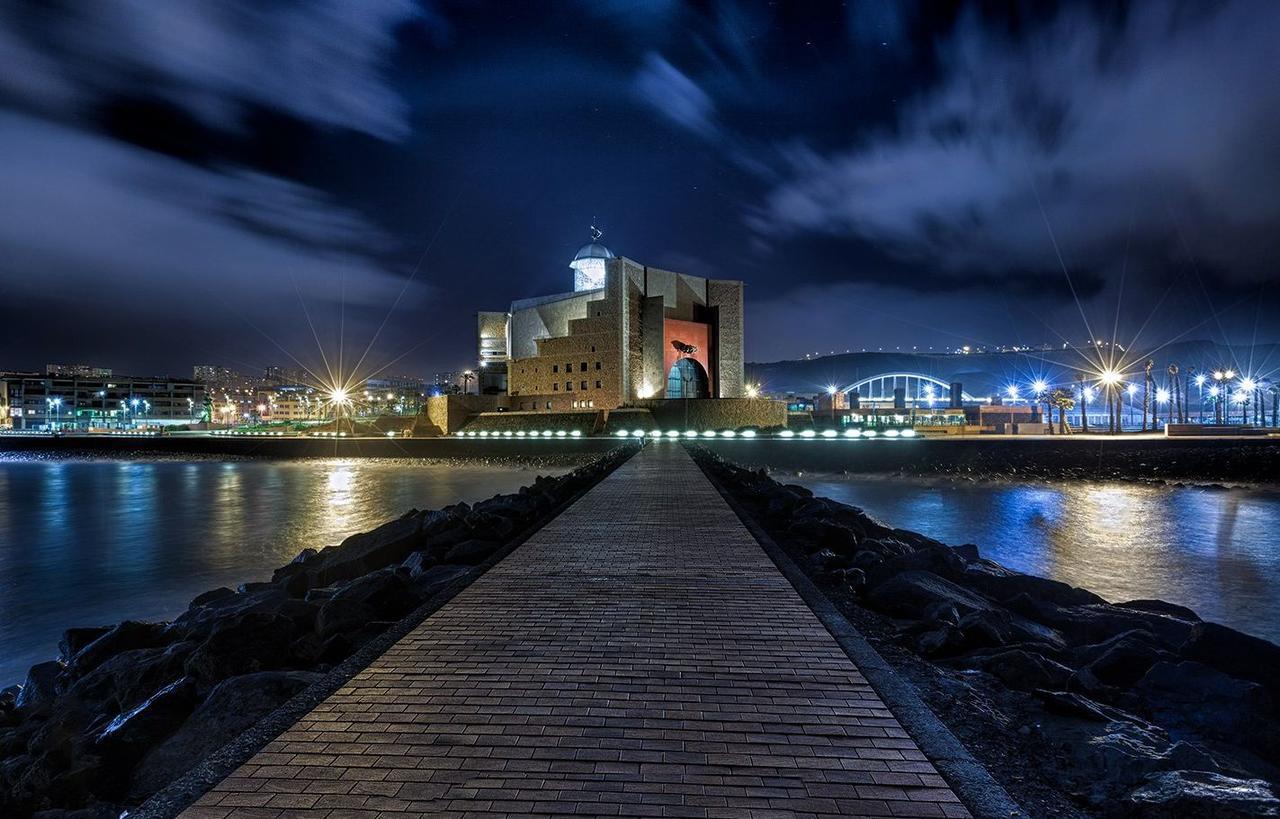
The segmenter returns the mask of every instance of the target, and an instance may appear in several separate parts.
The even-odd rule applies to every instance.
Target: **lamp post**
[[[1206,376],[1202,373],[1197,373],[1194,378],[1195,383],[1198,389],[1198,422],[1203,424],[1204,420],[1203,406],[1204,400],[1204,385],[1206,381]]]
[[[835,397],[838,391],[836,385],[827,385],[827,392],[830,405],[830,415],[831,427],[834,429],[836,425],[836,401]]]
[[[60,409],[62,405],[62,400],[60,397],[46,399],[47,406],[55,411],[55,424],[52,431],[57,432],[60,428]]]

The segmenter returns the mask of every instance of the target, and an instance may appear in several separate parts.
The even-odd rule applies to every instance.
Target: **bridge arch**
[[[850,393],[856,389],[859,393],[859,399],[872,402],[893,401],[895,388],[904,388],[908,405],[929,405],[931,401],[936,405],[946,406],[950,398],[950,384],[938,378],[920,373],[900,372],[878,374],[862,379],[849,386],[842,388],[841,392]],[[962,400],[966,402],[975,402],[980,400],[962,391]]]

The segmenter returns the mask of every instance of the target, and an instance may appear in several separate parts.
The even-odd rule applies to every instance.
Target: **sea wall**
[[[696,447],[695,458],[760,536],[771,539],[878,648],[1031,816],[1280,816],[1280,802],[1272,791],[1280,761],[1280,646],[1199,618],[1192,610],[1157,600],[1136,600],[1113,604],[1084,589],[1012,571],[982,557],[975,545],[952,546],[872,519],[860,511],[727,462],[706,447]]]
[[[1043,438],[1039,439],[975,438],[867,440],[863,439],[719,439],[701,442],[735,464],[751,468],[764,468],[793,471],[869,473],[1030,480],[1087,479],[1130,479],[1156,481],[1221,481],[1263,483],[1280,482],[1280,438],[1251,440],[1211,439],[1207,440],[1131,438],[1101,439]]]
[[[361,652],[374,647],[388,629],[415,625],[628,457],[634,446],[616,447],[592,463],[557,478],[541,477],[519,491],[470,505],[462,502],[439,510],[415,511],[323,550],[308,549],[275,571],[271,581],[211,590],[192,599],[189,609],[169,623],[129,622],[71,628],[63,634],[58,657],[32,667],[22,685],[0,690],[0,817],[116,817],[165,788],[287,702],[320,686],[338,687],[368,659]]]

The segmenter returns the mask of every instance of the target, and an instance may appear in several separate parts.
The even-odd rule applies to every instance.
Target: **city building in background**
[[[637,401],[685,398],[743,398],[743,282],[704,278],[651,267],[617,255],[599,242],[599,232],[572,259],[574,291],[514,301],[505,312],[478,313],[479,390],[493,395],[505,390],[512,411],[614,409]]]
[[[46,375],[62,377],[106,378],[112,375],[112,369],[82,364],[46,364],[45,369]]]
[[[91,430],[140,429],[191,424],[199,421],[205,404],[205,385],[193,380],[126,376],[67,376],[18,372],[0,372],[0,397],[4,426],[19,430]]]

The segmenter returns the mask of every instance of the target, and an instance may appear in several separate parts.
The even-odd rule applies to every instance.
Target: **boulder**
[[[64,669],[62,661],[48,661],[32,666],[29,670],[26,679],[15,699],[14,705],[17,709],[27,712],[37,712],[52,704],[57,696],[57,682]]]
[[[1094,649],[1080,653],[1087,659],[1086,666],[1091,674],[1104,684],[1126,688],[1132,686],[1158,662],[1176,659],[1174,655],[1154,644],[1149,632],[1131,630],[1103,643],[1088,648]]]
[[[1134,688],[1161,725],[1184,731],[1191,730],[1203,736],[1242,745],[1275,764],[1280,764],[1280,725],[1274,717],[1274,702],[1268,691],[1258,683],[1237,679],[1211,667],[1193,661],[1154,663]]]
[[[348,580],[378,569],[401,562],[410,553],[422,547],[427,530],[435,531],[447,520],[453,519],[457,513],[447,514],[431,513],[425,517],[410,514],[389,522],[371,531],[350,536],[339,545],[325,549],[307,564],[311,587],[325,586],[343,580]]]
[[[237,594],[232,589],[225,587],[220,587],[202,593],[193,598],[189,605],[188,609],[195,609]]]
[[[1073,645],[1089,644],[1107,640],[1120,633],[1137,629],[1150,632],[1164,648],[1175,649],[1186,641],[1194,624],[1161,614],[1121,608],[1105,603],[1063,606],[1035,598],[1023,592],[1007,602],[1009,608],[1027,617],[1049,625],[1062,634]]]
[[[920,655],[928,657],[952,655],[963,648],[964,643],[962,634],[953,626],[944,623],[921,633],[915,638],[915,649]]]
[[[137,759],[152,746],[174,731],[191,712],[197,701],[196,681],[189,677],[184,677],[165,686],[136,707],[115,717],[96,737],[95,743],[114,767],[127,768],[127,762]]]
[[[64,631],[59,641],[60,656],[64,663],[69,661],[82,649],[90,643],[112,630],[110,626],[98,626],[96,627],[73,627]]]
[[[354,602],[366,607],[378,618],[397,619],[417,607],[421,600],[408,580],[407,573],[393,567],[389,567],[367,574],[341,586],[325,604],[321,611],[335,604]]]
[[[896,574],[872,587],[865,599],[872,608],[895,617],[919,619],[929,605],[939,603],[949,603],[962,615],[994,608],[989,601],[931,572],[920,570],[911,570]]]
[[[434,563],[428,551],[424,550],[420,550],[412,553],[400,564],[401,568],[407,571],[411,578],[415,578],[431,568]]]
[[[296,671],[256,673],[229,678],[218,684],[173,734],[150,750],[133,772],[130,790],[131,801],[141,801],[187,772],[196,764],[242,733],[321,677],[317,674]]]
[[[316,622],[316,634],[323,638],[358,631],[375,618],[376,614],[370,607],[356,600],[348,599],[331,599],[321,606]]]
[[[229,677],[255,672],[288,668],[292,661],[289,652],[295,629],[293,623],[289,618],[270,612],[249,612],[217,624],[210,634],[194,651],[185,664],[186,672],[197,680],[202,687],[209,686]]]
[[[1202,622],[1194,625],[1189,631],[1188,638],[1181,647],[1181,653],[1185,658],[1205,664],[1237,678],[1256,682],[1266,687],[1275,699],[1280,700],[1280,646],[1215,623]]]
[[[74,682],[66,691],[70,697],[88,703],[93,703],[108,713],[117,713],[131,709],[151,696],[157,689],[182,676],[185,663],[197,644],[193,641],[184,641],[167,646],[141,649],[122,652],[105,661],[89,673]]]
[[[1240,779],[1209,771],[1191,770],[1178,770],[1148,775],[1141,786],[1132,791],[1124,801],[1125,815],[1141,819],[1166,819],[1171,816],[1183,819],[1246,819],[1250,817],[1280,817],[1280,802],[1270,784],[1260,779]]]
[[[1022,691],[1032,691],[1036,689],[1058,690],[1064,686],[1071,675],[1070,669],[1052,660],[1023,649],[1011,649],[994,653],[964,663],[963,667],[975,668],[993,675],[1011,689]]]
[[[284,589],[270,585],[259,590],[245,593],[234,593],[214,599],[198,607],[190,609],[168,626],[171,633],[185,639],[190,638],[202,639],[208,636],[218,624],[253,613],[274,614],[295,601]]]
[[[1100,807],[1110,805],[1141,784],[1154,773],[1183,769],[1218,771],[1218,765],[1209,754],[1188,742],[1171,740],[1161,729],[1128,721],[1109,722],[1102,730],[1084,742],[1073,742],[1064,747],[1070,768],[1086,789],[1084,795],[1089,802]]]
[[[464,523],[473,538],[498,541],[505,541],[516,533],[519,524],[510,517],[490,512],[478,511],[473,511],[464,518]]]
[[[74,675],[83,675],[110,657],[127,650],[156,647],[169,641],[170,637],[166,631],[166,624],[131,621],[125,621],[120,623],[90,642],[76,653],[69,664],[69,672]]]
[[[1102,598],[1086,590],[1074,587],[1062,582],[1016,572],[991,561],[975,559],[962,568],[963,575],[956,581],[994,600],[1004,602],[1012,599],[1020,594],[1025,594],[1038,601],[1045,601],[1060,606],[1106,603]]]
[[[1192,622],[1200,622],[1201,618],[1191,609],[1161,600],[1149,599],[1140,599],[1114,604],[1121,608],[1160,614]]]
[[[469,539],[452,546],[444,555],[444,561],[449,563],[475,565],[482,563],[500,547],[501,543],[491,540]]]
[[[438,565],[424,571],[412,579],[412,584],[420,597],[424,600],[462,578],[469,575],[476,570],[469,566],[453,565]]]

